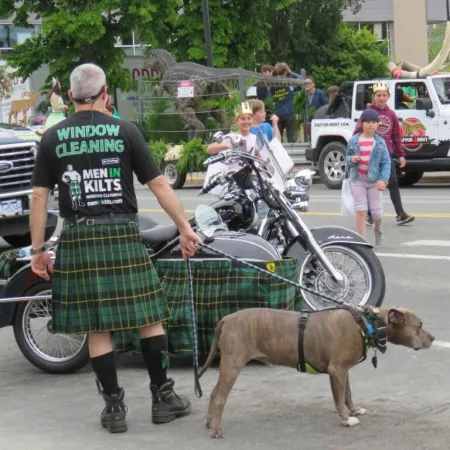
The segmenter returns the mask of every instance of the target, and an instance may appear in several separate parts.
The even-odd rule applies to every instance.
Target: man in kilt
[[[125,330],[140,329],[141,349],[149,372],[153,423],[166,423],[191,412],[191,403],[187,398],[173,392],[174,381],[167,377],[167,362],[168,343],[162,324],[170,315],[157,274],[139,235],[137,202],[133,181],[133,172],[141,184],[147,184],[161,205],[174,221],[180,232],[180,243],[184,259],[195,254],[199,238],[192,230],[177,196],[165,180],[155,162],[143,137],[135,125],[104,114],[108,93],[105,75],[101,68],[92,64],[82,64],[71,73],[69,95],[77,111],[69,118],[48,129],[42,138],[32,179],[33,189],[31,204],[30,224],[32,239],[32,271],[48,281],[52,274],[52,324],[54,333],[88,334],[89,352],[98,387],[106,404],[101,416],[101,425],[110,432],[123,432],[127,430],[123,388],[119,387],[111,333]],[[59,203],[60,215],[64,220],[54,267],[44,245],[44,232],[47,216],[47,203],[49,192],[57,183],[59,187]],[[67,183],[67,167],[71,167],[71,181],[77,180],[77,202],[73,202],[74,192],[72,183]]]

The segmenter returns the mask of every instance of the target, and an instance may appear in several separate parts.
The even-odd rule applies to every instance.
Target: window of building
[[[24,43],[26,39],[30,38],[34,34],[37,32],[36,27],[26,28],[21,28],[15,27],[11,24],[0,24],[0,49],[5,50],[5,49],[10,50],[16,45]]]
[[[143,48],[146,46],[141,43],[138,32],[131,32],[125,36],[116,38],[116,42],[115,46],[122,48],[127,56],[143,56]]]
[[[388,42],[387,54],[392,55],[392,22],[355,22],[351,24],[351,25],[359,30],[365,28],[372,32],[376,37],[379,42]]]

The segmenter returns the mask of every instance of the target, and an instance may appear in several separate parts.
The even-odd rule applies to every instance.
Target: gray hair
[[[95,102],[97,95],[101,92],[102,87],[106,85],[106,77],[104,71],[98,66],[94,64],[89,63],[83,64],[75,68],[70,75],[70,88],[72,92],[72,96],[75,101],[80,100],[88,100],[84,103],[90,103],[90,99]]]

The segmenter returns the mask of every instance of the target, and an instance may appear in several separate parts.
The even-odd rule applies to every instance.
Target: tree
[[[257,55],[269,49],[267,34],[270,28],[270,17],[278,10],[289,9],[297,0],[209,0],[213,62],[215,67],[241,67],[252,70],[257,65]],[[172,53],[177,60],[188,60],[205,64],[206,60],[202,0],[183,0],[183,7],[176,21],[172,25],[168,24],[170,31],[166,36],[164,30],[158,34],[160,43],[166,49]]]
[[[341,24],[339,28],[335,39],[326,46],[323,46],[321,54],[316,63],[311,66],[311,72],[319,85],[325,88],[331,85],[338,85],[347,80],[357,80],[388,77],[389,73],[387,66],[389,59],[385,54],[387,43],[379,44],[373,33],[366,29],[358,30],[345,24]]]
[[[0,5],[0,18],[8,18],[14,16],[14,26],[29,28],[28,21],[30,14],[42,18],[42,33],[29,38],[22,44],[16,46],[13,53],[2,55],[12,67],[17,67],[17,76],[28,77],[43,64],[48,64],[50,74],[60,80],[63,86],[67,86],[70,73],[74,67],[82,63],[91,62],[100,65],[105,71],[109,85],[112,89],[119,88],[126,91],[131,87],[131,77],[128,70],[122,67],[125,54],[123,50],[114,46],[117,38],[126,37],[132,31],[138,31],[142,40],[152,44],[156,44],[155,30],[162,32],[166,23],[177,20],[176,9],[182,4],[181,0],[127,0],[60,0],[56,1],[40,0],[24,0],[19,4],[13,0],[1,0]]]

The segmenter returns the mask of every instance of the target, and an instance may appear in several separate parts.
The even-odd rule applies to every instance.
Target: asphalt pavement
[[[385,355],[379,355],[377,370],[368,360],[351,370],[350,377],[354,401],[368,410],[368,415],[361,417],[361,425],[353,428],[342,427],[334,408],[327,375],[303,375],[292,369],[251,364],[244,368],[231,393],[223,415],[224,441],[212,441],[203,423],[211,391],[218,377],[217,368],[210,369],[201,380],[204,396],[199,399],[195,397],[192,368],[175,360],[168,374],[175,379],[177,392],[189,395],[193,403],[193,414],[170,424],[157,426],[150,423],[151,401],[148,389],[148,374],[139,355],[126,354],[119,357],[119,381],[126,391],[129,431],[122,435],[110,435],[99,426],[99,415],[103,407],[102,399],[98,396],[92,372],[89,366],[74,375],[52,376],[35,369],[21,354],[14,340],[12,329],[0,329],[0,450],[119,449],[151,448],[159,450],[178,448],[199,450],[216,448],[225,449],[337,449],[384,448],[390,450],[448,450],[450,430],[450,320],[450,183],[428,184],[420,183],[414,187],[401,189],[405,210],[417,218],[413,224],[401,227],[397,226],[388,194],[385,195],[385,245],[376,250],[386,273],[387,289],[384,305],[409,307],[423,319],[424,327],[437,338],[430,350],[418,352],[390,345]],[[310,227],[332,224],[354,228],[354,219],[340,217],[339,191],[332,191],[319,184],[311,187],[310,212],[302,217]],[[146,188],[138,187],[137,192],[141,211],[149,213],[162,223],[169,223],[169,219]],[[188,214],[200,203],[208,203],[213,199],[207,196],[197,197],[198,187],[188,187],[177,192]],[[374,239],[369,228],[368,238]]]

